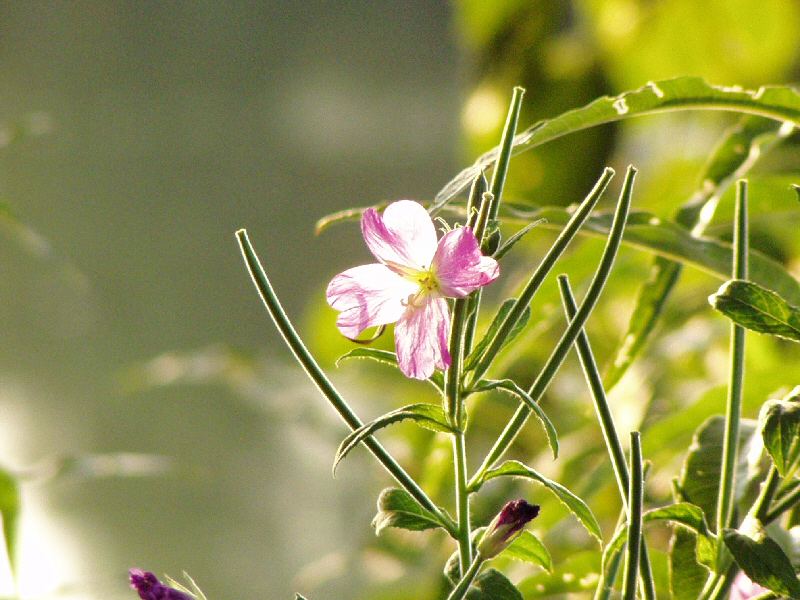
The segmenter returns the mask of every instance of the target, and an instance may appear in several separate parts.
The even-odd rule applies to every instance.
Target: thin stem
[[[528,392],[533,401],[538,402],[557,371],[594,308],[611,270],[622,239],[630,205],[636,169],[629,167],[625,178],[608,239],[597,270],[584,299],[574,318],[570,323]],[[471,490],[478,486],[485,474],[504,453],[513,442],[532,411],[522,403],[469,483]]]
[[[455,299],[451,324],[449,350],[451,357],[451,363],[445,374],[446,376],[444,395],[444,408],[451,425],[459,429],[463,429],[464,411],[461,389],[461,377],[464,353],[463,342],[463,335],[468,306],[468,298]]]
[[[494,168],[490,190],[494,196],[489,214],[490,221],[496,220],[513,147],[513,143],[521,110],[522,100],[525,92],[524,88],[514,86],[510,105],[500,144],[500,152]]]
[[[599,370],[586,332],[582,328],[575,343],[586,380],[592,395],[596,412],[611,460],[625,513],[629,515],[628,502],[629,475],[624,453],[607,399]],[[640,580],[645,597],[649,600],[655,599],[655,588],[649,556],[644,537],[642,536],[640,556]],[[573,320],[578,309],[566,275],[559,275],[558,281],[565,312],[568,320]]]
[[[773,464],[762,486],[759,495],[753,506],[752,512],[757,519],[763,523],[766,521],[771,503],[781,483],[781,477],[776,467]]]
[[[726,409],[725,432],[723,441],[722,468],[721,479],[717,507],[717,517],[716,530],[719,535],[730,524],[732,516],[734,481],[738,444],[744,371],[745,329],[732,322],[730,348],[731,366]],[[734,251],[732,274],[733,279],[748,279],[748,230],[747,207],[747,181],[738,180],[736,190],[736,203],[734,237],[733,239]]]
[[[455,491],[456,497],[458,530],[457,535],[459,550],[460,573],[465,573],[472,562],[472,551],[470,523],[469,493],[467,489],[467,468],[464,433],[458,432],[453,435],[453,449],[455,468]]]
[[[474,370],[472,381],[477,382],[486,372],[508,336],[526,309],[530,304],[544,280],[584,223],[606,189],[614,174],[614,169],[606,168],[590,192],[582,202],[536,268],[517,299],[484,351]]]
[[[635,600],[642,539],[643,480],[643,470],[640,432],[631,432],[630,463],[630,479],[628,491],[628,505],[629,509],[627,551],[623,595],[624,600]]]
[[[484,560],[478,553],[473,561],[464,573],[461,579],[456,585],[447,598],[447,600],[461,600],[466,594],[475,577],[483,564]]]
[[[785,496],[770,510],[767,513],[764,520],[765,525],[771,523],[781,516],[785,512],[791,509],[800,502],[800,486]]]
[[[363,423],[339,393],[321,369],[297,333],[280,303],[268,278],[249,240],[246,230],[240,229],[236,234],[247,268],[263,302],[282,337],[306,373],[352,431],[361,427]],[[422,507],[435,515],[451,536],[455,537],[457,530],[453,522],[426,494],[404,469],[393,458],[374,437],[370,436],[364,439],[363,443],[394,478]]]

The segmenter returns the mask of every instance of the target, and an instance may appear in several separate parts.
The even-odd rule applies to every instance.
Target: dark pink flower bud
[[[486,530],[477,548],[481,556],[486,559],[492,558],[504,550],[523,529],[525,525],[537,516],[540,510],[540,506],[529,504],[523,498],[507,503]]]
[[[140,570],[141,569],[131,569],[129,572],[131,587],[136,590],[142,600],[196,600],[191,596],[183,592],[167,586],[161,583],[153,573]]]

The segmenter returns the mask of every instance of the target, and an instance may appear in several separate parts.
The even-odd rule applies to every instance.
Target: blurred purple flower
[[[485,558],[492,558],[504,550],[521,532],[526,524],[539,515],[540,506],[530,504],[523,499],[518,499],[507,503],[486,530],[478,546],[478,552]]]
[[[733,582],[730,593],[729,600],[747,600],[761,595],[769,591],[769,590],[754,582],[743,572],[739,572]]]
[[[336,323],[343,335],[354,339],[366,328],[395,323],[395,345],[400,369],[408,377],[426,380],[437,368],[444,369],[450,366],[451,358],[448,351],[450,320],[447,298],[462,298],[495,280],[499,274],[499,265],[493,258],[482,256],[478,241],[469,226],[452,229],[438,241],[434,224],[424,207],[414,201],[402,200],[390,204],[382,214],[371,208],[364,213],[361,223],[362,234],[369,249],[379,262],[352,268],[336,276],[328,286],[326,295],[329,305],[340,312]]]
[[[150,572],[143,571],[139,569],[130,569],[129,574],[131,587],[136,590],[142,600],[196,600],[188,594],[162,584],[154,574]]]

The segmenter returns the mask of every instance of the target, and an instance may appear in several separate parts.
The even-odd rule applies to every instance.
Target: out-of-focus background
[[[440,570],[425,557],[446,558],[451,549],[442,535],[391,534],[377,542],[369,525],[376,495],[389,481],[363,452],[355,452],[331,479],[330,462],[344,429],[294,365],[267,319],[243,268],[232,232],[246,226],[291,317],[358,409],[368,418],[431,392],[377,366],[346,364],[333,371],[333,361],[350,347],[336,332],[322,293],[329,278],[341,270],[370,260],[355,226],[346,224],[314,237],[314,220],[330,211],[400,198],[430,199],[457,170],[497,141],[512,85],[528,88],[521,125],[657,79],[690,73],[720,84],[791,83],[800,71],[796,34],[800,2],[777,0],[632,0],[399,2],[65,2],[0,4],[0,199],[3,204],[0,270],[0,462],[24,477],[18,563],[22,597],[130,598],[124,575],[130,565],[195,578],[210,598],[289,598],[297,590],[314,599],[438,598]],[[735,116],[683,113],[589,130],[512,161],[508,195],[519,202],[565,206],[581,199],[605,165],[642,169],[634,205],[665,218],[695,190],[704,159]],[[655,340],[613,397],[622,429],[659,422],[645,453],[657,463],[650,489],[652,502],[663,500],[694,425],[673,417],[682,410],[701,418],[721,407],[727,325],[705,303],[719,282],[688,269]],[[611,524],[619,508],[578,366],[570,359],[544,402],[564,435],[561,462],[549,462],[539,431],[531,426],[516,454],[587,494],[597,515]],[[798,172],[797,147],[791,141],[762,161],[752,178],[754,245],[798,271],[798,205],[788,185]],[[599,356],[606,360],[624,329],[636,286],[646,277],[650,256],[627,248],[591,326]],[[400,428],[382,438],[445,505],[450,504],[446,445],[426,434]],[[752,336],[747,413],[783,385],[797,384],[797,350]],[[544,289],[527,334],[529,351],[505,359],[507,371],[528,382],[562,324],[553,283]],[[556,505],[537,527],[562,545],[552,550],[558,562],[578,557],[592,542]],[[507,399],[491,397],[476,406],[473,465],[514,407]],[[489,297],[491,302],[512,294],[552,231],[527,241]],[[578,243],[562,264],[582,290],[601,242]],[[476,519],[486,519],[517,489],[498,486],[476,508]],[[711,233],[725,238],[731,210],[727,196]],[[509,571],[516,582],[537,574],[532,567],[514,564]]]

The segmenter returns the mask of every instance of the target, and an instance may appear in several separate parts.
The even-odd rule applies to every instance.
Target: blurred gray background
[[[3,233],[0,285],[0,458],[7,468],[28,468],[54,456],[131,452],[173,457],[170,471],[145,477],[81,477],[81,468],[102,475],[103,463],[75,467],[71,475],[25,485],[20,564],[23,593],[36,597],[54,591],[72,598],[127,597],[125,570],[134,565],[178,577],[185,568],[212,598],[284,598],[346,568],[336,551],[368,538],[372,501],[361,498],[359,469],[343,469],[336,483],[329,478],[330,458],[341,430],[306,381],[294,373],[244,271],[233,234],[238,227],[247,227],[291,315],[302,325],[309,295],[321,295],[330,276],[366,257],[355,228],[341,228],[315,239],[312,222],[329,211],[398,197],[429,198],[458,167],[459,69],[446,2],[298,2],[5,2],[0,5],[0,122],[5,123],[0,152],[0,199],[19,221],[45,238],[37,239],[12,227]],[[315,600],[345,597],[361,576],[357,571],[314,594]],[[296,422],[317,405],[332,434]],[[160,465],[127,464],[134,474]]]

